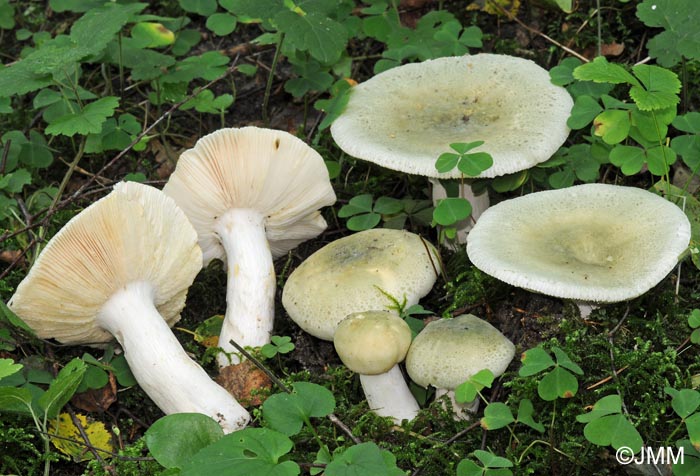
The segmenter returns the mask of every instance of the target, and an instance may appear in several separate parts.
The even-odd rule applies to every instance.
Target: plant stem
[[[274,74],[276,67],[278,61],[281,53],[281,49],[284,39],[284,33],[280,33],[279,38],[276,44],[275,48],[275,52],[268,77],[263,100],[262,111],[263,122],[264,122],[266,126],[269,125],[269,121],[268,106],[272,85],[274,78]]]

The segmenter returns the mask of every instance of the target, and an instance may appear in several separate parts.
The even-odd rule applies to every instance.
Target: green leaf
[[[86,105],[80,112],[63,116],[52,123],[46,129],[46,133],[53,135],[65,135],[70,137],[77,134],[84,135],[100,132],[103,124],[107,118],[113,115],[115,110],[119,103],[119,97],[107,96]]]
[[[23,331],[33,337],[36,337],[34,331],[20,318],[0,299],[0,322],[7,322],[12,326]]]
[[[585,414],[579,415],[575,419],[581,423],[587,423],[606,415],[621,413],[622,409],[621,400],[620,396],[615,394],[606,396],[598,400],[594,405],[591,411]]]
[[[688,325],[692,328],[696,328],[700,327],[700,309],[693,309],[688,319]]]
[[[367,442],[352,446],[333,458],[333,459],[326,467],[324,473],[327,476],[395,476],[404,475],[403,471],[396,467],[395,458],[387,450],[381,450],[374,442]]]
[[[688,113],[678,116],[673,120],[672,125],[677,129],[681,131],[686,132],[693,134],[697,134],[700,133],[700,112],[688,112]]]
[[[677,157],[675,151],[671,148],[664,146],[660,146],[656,147],[653,147],[646,150],[646,159],[649,172],[654,175],[661,176],[668,174],[671,165],[676,161]]]
[[[313,58],[325,64],[331,64],[337,62],[345,48],[348,35],[346,28],[338,22],[319,13],[311,11],[303,15],[291,10],[284,9],[275,15],[274,20],[280,31],[285,34],[285,41],[298,50],[309,52]]]
[[[611,151],[609,156],[611,163],[621,168],[622,172],[626,175],[632,175],[636,174],[640,171],[644,164],[646,156],[644,151],[641,147],[621,145],[617,144]]]
[[[589,442],[601,446],[606,446],[611,445],[614,449],[618,449],[623,446],[631,448],[634,453],[640,452],[643,442],[640,434],[624,415],[620,414],[611,414],[596,419],[587,424],[584,428],[584,435]]]
[[[671,405],[677,415],[683,419],[685,419],[697,410],[700,405],[700,394],[698,391],[690,389],[685,389],[677,390],[671,387],[665,387],[663,391],[672,397]]]
[[[641,87],[641,85],[637,79],[623,67],[617,64],[609,63],[604,56],[599,56],[592,61],[577,67],[573,72],[574,78],[585,81],[592,81],[598,83],[605,83],[618,84],[627,83],[631,85]]]
[[[479,391],[486,387],[490,388],[495,378],[492,372],[488,369],[483,369],[470,377],[467,381],[457,386],[454,391],[455,395],[455,400],[460,403],[465,403],[472,402],[476,398]]]
[[[235,29],[237,25],[237,21],[236,17],[227,13],[215,13],[207,18],[206,27],[217,35],[220,36],[225,36],[231,34]]]
[[[57,416],[62,407],[68,402],[75,392],[81,381],[86,370],[86,364],[78,358],[74,358],[62,369],[51,383],[47,391],[39,398],[38,403],[41,409],[51,418]]]
[[[15,25],[14,15],[15,13],[13,5],[9,3],[9,0],[0,0],[0,29],[4,29],[9,30],[13,29]]]
[[[196,78],[201,78],[210,81],[215,79],[223,75],[230,60],[228,57],[217,51],[210,51],[198,56],[190,56],[179,62],[175,65],[174,70],[170,72],[161,78],[162,83],[187,83]]]
[[[251,476],[255,475],[276,476],[296,476],[301,472],[298,464],[292,461],[281,461],[286,454],[292,449],[293,443],[288,437],[276,431],[265,428],[248,428],[226,435],[197,452],[182,468],[181,476]]]
[[[178,0],[181,7],[186,11],[192,13],[196,13],[202,16],[207,16],[211,15],[215,13],[217,8],[217,4],[216,0]]]
[[[590,123],[595,117],[603,111],[603,110],[597,100],[587,95],[576,97],[570,116],[567,121],[567,125],[572,129],[576,130],[584,127]]]
[[[482,427],[487,430],[494,430],[502,428],[516,421],[515,420],[509,407],[503,403],[498,402],[488,404],[484,410],[484,415],[480,421]]]
[[[131,30],[131,35],[134,40],[134,46],[137,46],[141,48],[155,48],[167,46],[174,44],[175,40],[175,34],[161,23],[153,22],[139,22],[134,25]]]
[[[49,6],[56,12],[63,12],[67,11],[76,12],[85,12],[91,9],[97,8],[104,4],[104,0],[49,0]]]
[[[573,74],[573,70],[578,66],[582,64],[580,60],[574,57],[567,57],[557,66],[553,67],[550,71],[550,79],[553,84],[560,86],[565,86],[575,81]]]
[[[686,428],[688,432],[688,435],[693,446],[697,451],[700,447],[700,413],[695,413],[686,419]]]
[[[29,411],[32,407],[32,395],[27,388],[20,388],[0,386],[0,411],[5,411],[23,413],[29,413]]]
[[[457,165],[461,155],[447,152],[440,155],[437,160],[435,164],[436,170],[441,173],[444,173],[453,170]]]
[[[679,93],[681,88],[681,83],[676,74],[658,66],[641,64],[633,67],[633,72],[640,80],[644,87],[634,86],[630,89],[630,95],[640,110],[656,110],[668,108],[677,105],[680,101]]]
[[[21,192],[25,185],[31,184],[31,173],[25,169],[17,169],[15,171],[0,177],[0,189],[10,194],[17,194]]]
[[[167,468],[184,468],[199,451],[222,438],[224,433],[219,424],[210,417],[199,413],[178,413],[165,416],[153,423],[144,435],[149,450],[158,463]]]
[[[464,174],[469,177],[475,177],[492,166],[493,162],[492,156],[486,152],[477,152],[463,155],[460,159],[458,165],[458,169]]]
[[[433,212],[433,218],[438,225],[445,226],[452,225],[470,216],[472,209],[471,205],[466,199],[460,198],[446,198],[439,201]]]
[[[376,201],[373,208],[373,212],[379,213],[383,215],[389,215],[398,213],[403,210],[403,205],[402,201],[391,197],[384,196],[380,196]]]
[[[554,361],[546,351],[540,347],[535,347],[524,352],[521,357],[522,366],[518,373],[522,377],[526,377],[534,375],[555,365]]]
[[[474,450],[474,456],[487,468],[504,468],[513,467],[513,463],[506,458],[500,457],[488,451],[480,450]]]
[[[335,407],[335,400],[332,393],[325,388],[318,385],[306,382],[297,382],[293,384],[294,392],[290,394],[282,393],[270,396],[263,404],[263,417],[270,427],[286,435],[293,435],[301,431],[302,425],[312,417],[323,417],[331,413]]]
[[[519,404],[518,412],[517,417],[517,421],[541,433],[543,433],[545,429],[542,423],[535,421],[533,417],[534,411],[534,407],[530,399],[522,399]]]
[[[546,401],[551,401],[557,398],[571,398],[578,392],[578,381],[573,374],[561,367],[557,366],[550,372],[544,376],[538,385],[538,393],[541,398]]]
[[[325,112],[326,116],[319,125],[319,130],[324,130],[332,124],[340,115],[345,109],[349,100],[350,94],[352,90],[351,85],[348,81],[342,79],[331,85],[331,95],[332,93],[331,99],[319,100],[314,103],[314,108]]]
[[[573,362],[565,352],[561,349],[555,346],[551,348],[554,354],[558,365],[567,369],[576,374],[583,375],[583,371],[577,364]]]
[[[24,365],[15,363],[14,360],[5,358],[0,358],[0,379],[16,373],[24,366]]]
[[[22,145],[18,158],[21,163],[33,169],[45,168],[51,165],[53,161],[53,155],[44,138],[40,133],[33,129],[29,131],[29,136],[30,140]]]
[[[340,218],[344,218],[361,213],[367,213],[372,211],[373,196],[370,194],[363,194],[354,197],[349,200],[348,204],[345,205],[339,210],[338,215]]]
[[[107,2],[100,7],[88,10],[84,15],[73,24],[70,33],[70,38],[79,48],[84,49],[83,56],[94,55],[102,52],[108,43],[113,40],[118,32],[142,10],[146,7],[147,3],[134,3],[125,5]]]
[[[619,110],[606,110],[598,115],[594,120],[594,134],[602,138],[604,142],[611,145],[621,142],[628,137],[630,129],[630,116],[627,111]]]
[[[700,21],[700,12],[692,0],[646,0],[637,6],[637,15],[647,26],[662,27],[664,31],[651,38],[647,43],[649,54],[652,58],[656,58],[659,64],[666,67],[671,67],[680,62],[683,56],[690,59],[700,59],[700,38],[696,35],[697,26]]]

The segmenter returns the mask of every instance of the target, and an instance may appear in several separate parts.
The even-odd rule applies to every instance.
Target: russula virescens
[[[436,399],[445,395],[451,400],[456,419],[468,419],[468,412],[473,412],[478,406],[478,398],[474,402],[463,404],[455,401],[454,389],[459,385],[481,370],[488,369],[496,376],[503,374],[514,357],[515,347],[501,332],[489,323],[471,314],[466,314],[451,318],[445,318],[430,322],[415,338],[410,347],[406,359],[406,370],[413,381],[423,387],[432,386],[436,388]]]
[[[470,152],[488,152],[493,157],[493,165],[476,177],[491,178],[524,170],[549,159],[565,141],[570,131],[566,124],[574,101],[565,89],[551,83],[549,73],[532,61],[512,56],[483,53],[469,56],[447,57],[407,64],[387,70],[352,88],[346,109],[332,124],[331,133],[338,146],[350,155],[393,170],[440,179],[460,178],[462,174],[458,169],[443,173],[436,171],[435,162],[441,154],[450,150],[451,143],[485,142]],[[464,193],[472,200],[473,220],[490,205],[486,194],[474,195],[468,183]],[[434,198],[442,198],[444,191],[436,180]]]
[[[282,303],[289,316],[306,332],[316,337],[330,341],[339,322],[351,313],[372,310],[388,309],[393,303],[387,296],[391,296],[401,302],[405,300],[406,307],[413,305],[430,291],[437,278],[438,254],[434,247],[417,235],[403,230],[385,229],[372,229],[353,234],[334,241],[312,254],[290,274],[283,290]]]
[[[259,347],[269,342],[274,320],[274,295],[276,286],[273,259],[282,255],[302,242],[316,236],[327,227],[318,209],[336,202],[324,161],[319,154],[297,137],[282,131],[252,127],[220,129],[200,139],[193,148],[184,152],[163,191],[173,198],[184,211],[197,231],[206,264],[215,258],[225,261],[228,268],[227,307],[218,345],[227,353],[236,353],[230,339],[245,347]],[[222,354],[218,358],[220,366],[239,362],[237,355]]]
[[[419,299],[429,292],[436,280],[439,257],[434,247],[415,234],[403,230],[385,229],[372,229],[353,234],[330,243],[314,253],[290,274],[283,290],[282,303],[290,318],[309,334],[321,339],[332,341],[338,325],[349,315],[369,311],[386,311],[396,305],[389,296],[408,307],[417,303]],[[410,392],[402,392],[400,407],[387,407],[383,401],[377,404],[371,403],[372,408],[381,408],[381,415],[391,417],[396,421],[413,418],[420,408]],[[404,377],[397,367],[384,380],[392,380],[398,388]]]
[[[583,302],[604,303],[624,301],[640,296],[658,283],[672,270],[687,247],[690,239],[690,223],[681,209],[658,195],[639,188],[602,184],[585,184],[563,189],[537,192],[502,202],[488,209],[468,235],[467,252],[473,264],[483,271],[509,284],[547,295]]]
[[[406,383],[398,364],[403,361],[411,343],[411,330],[404,320],[394,313],[387,311],[367,311],[350,314],[338,324],[333,340],[335,349],[343,363],[352,371],[359,374],[362,387],[370,409],[379,415],[393,418],[399,424],[403,419],[412,420],[418,411],[418,406]]]
[[[195,231],[174,201],[155,188],[136,183],[120,183],[106,196],[88,207],[68,222],[48,243],[9,302],[10,308],[42,338],[54,338],[65,344],[101,345],[116,338],[138,383],[164,413],[198,412],[211,416],[228,432],[244,428],[250,419],[248,412],[225,390],[214,382],[200,366],[190,359],[169,328],[179,319],[188,288],[201,268],[202,260]]]

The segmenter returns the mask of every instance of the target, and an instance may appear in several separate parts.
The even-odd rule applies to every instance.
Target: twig
[[[514,15],[499,4],[490,0],[488,2],[488,3],[499,10],[503,14],[509,18],[509,20],[514,21],[530,32],[543,38],[558,47],[586,63],[590,62],[589,59],[570,48],[553,39],[544,33],[524,23]]]
[[[361,440],[354,435],[348,426],[343,423],[334,413],[328,415],[329,420],[338,427],[356,444],[361,444],[363,440]]]
[[[625,415],[629,415],[629,413],[623,398],[619,390],[619,382],[618,375],[617,371],[615,367],[614,350],[614,336],[626,319],[629,313],[630,309],[629,305],[628,305],[624,314],[620,320],[617,324],[608,334],[608,341],[610,345],[609,349],[610,359],[611,363],[612,377],[618,385],[618,394],[620,397],[622,407],[624,411]]]
[[[83,439],[86,447],[93,455],[103,468],[104,469],[114,476],[117,476],[113,468],[107,465],[105,461],[99,453],[98,449],[93,446],[80,421],[71,406],[67,404],[66,409],[70,416],[74,426],[78,429],[78,431]]]
[[[11,139],[8,139],[5,143],[3,151],[2,156],[0,159],[0,175],[3,175],[5,172],[7,160],[9,153],[9,152],[11,145]]]

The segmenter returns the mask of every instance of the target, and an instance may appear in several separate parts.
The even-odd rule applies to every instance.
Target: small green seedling
[[[604,397],[597,401],[590,412],[576,416],[577,422],[586,423],[584,430],[584,435],[588,441],[599,446],[611,446],[616,450],[622,447],[630,448],[636,454],[641,450],[643,443],[642,437],[626,416],[622,412],[622,401],[620,396],[616,394]]]
[[[484,415],[480,421],[480,425],[487,430],[494,430],[502,428],[512,423],[521,423],[543,434],[545,429],[542,423],[536,421],[533,416],[534,412],[534,407],[531,400],[527,399],[520,400],[517,417],[514,417],[509,407],[503,403],[499,402],[495,402],[488,405],[484,410]]]
[[[375,202],[371,194],[363,194],[354,197],[338,211],[339,218],[349,218],[346,224],[347,228],[353,231],[360,231],[370,229],[376,227],[380,222],[384,215],[392,215],[403,211],[403,205],[401,201],[390,197],[381,196]]]
[[[477,176],[489,168],[493,165],[493,159],[491,155],[486,152],[469,152],[472,150],[484,144],[484,141],[475,141],[467,143],[453,143],[448,146],[455,152],[447,152],[440,155],[437,160],[435,166],[438,172],[445,173],[454,169],[455,167],[467,177],[473,177]]]
[[[546,373],[538,385],[538,394],[544,401],[550,401],[560,398],[571,398],[578,392],[578,380],[574,374],[583,375],[583,370],[569,358],[563,350],[557,347],[552,348],[556,361],[541,347],[536,347],[525,352],[521,358],[522,366],[519,372],[520,377],[526,377],[537,374],[553,367],[555,368]]]
[[[295,346],[291,341],[291,337],[287,336],[271,336],[271,342],[263,345],[260,350],[263,356],[269,359],[274,357],[279,354],[286,354],[294,350]]]

